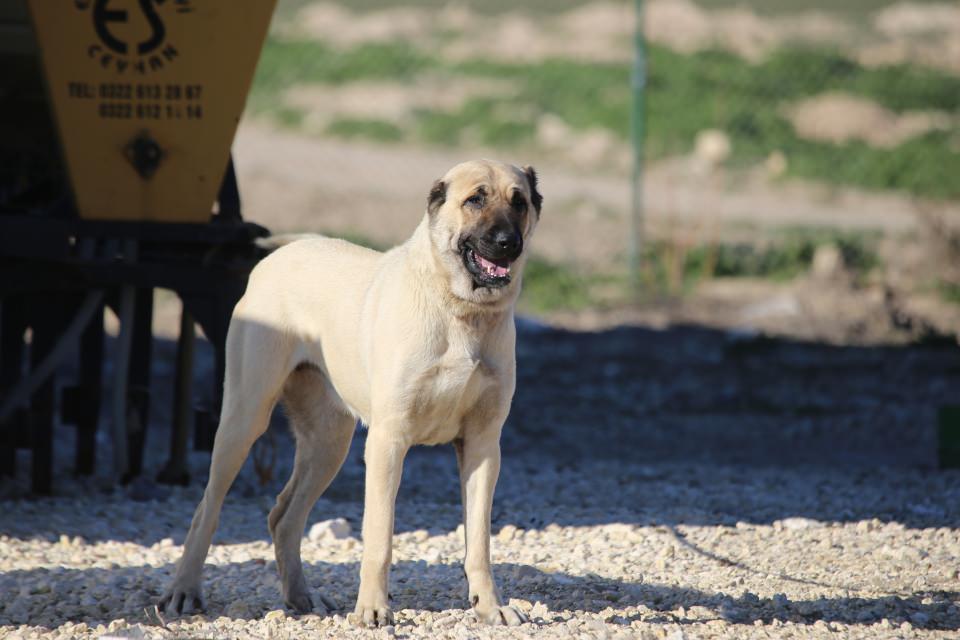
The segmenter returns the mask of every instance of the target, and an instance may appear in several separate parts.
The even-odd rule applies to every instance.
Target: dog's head
[[[483,160],[468,162],[455,166],[441,179],[435,182],[428,196],[427,212],[435,255],[448,276],[452,293],[461,299],[482,304],[491,304],[515,298],[526,257],[526,248],[539,219],[542,199],[537,187],[537,175],[532,167],[519,168],[512,165]]]

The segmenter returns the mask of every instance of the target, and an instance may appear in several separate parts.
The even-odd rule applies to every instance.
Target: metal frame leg
[[[149,395],[152,341],[153,290],[149,288],[141,288],[136,291],[131,343],[131,350],[127,394],[127,480],[142,473],[144,447],[146,440],[149,417]]]
[[[176,359],[176,372],[174,394],[174,411],[171,435],[170,456],[165,466],[158,475],[157,481],[168,484],[188,485],[190,477],[187,461],[187,451],[191,417],[193,413],[192,401],[193,373],[195,345],[195,329],[193,316],[185,306],[182,309]]]
[[[4,397],[16,384],[22,373],[24,350],[23,336],[25,327],[23,309],[23,298],[10,296],[0,301],[0,397]],[[18,424],[22,422],[23,412],[16,412],[0,425],[0,475],[16,475],[16,451],[18,447]]]
[[[90,475],[94,473],[96,456],[96,434],[100,417],[104,346],[103,305],[100,306],[81,338],[79,365],[80,375],[78,386],[71,390],[75,410],[74,415],[77,428],[77,440],[75,458],[75,471],[81,475]]]
[[[50,376],[36,391],[31,398],[28,423],[29,428],[30,446],[32,451],[31,470],[31,484],[33,492],[40,495],[48,495],[52,492],[53,442],[53,432],[55,408],[55,390],[54,377]],[[62,306],[46,298],[37,298],[30,308],[30,315],[32,319],[33,334],[30,352],[31,369],[40,365],[54,347],[62,323],[59,319],[63,310]]]

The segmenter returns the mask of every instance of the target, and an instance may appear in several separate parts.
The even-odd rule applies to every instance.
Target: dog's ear
[[[538,190],[538,178],[535,169],[531,166],[525,166],[523,169],[528,181],[530,190],[532,204],[538,216],[540,215],[543,197]]]
[[[430,215],[434,215],[445,202],[447,185],[441,180],[434,181],[434,183],[429,193],[428,198],[427,210]]]

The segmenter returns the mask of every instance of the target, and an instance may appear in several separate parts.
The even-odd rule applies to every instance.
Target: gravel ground
[[[207,612],[164,622],[151,609],[172,574],[201,486],[209,454],[192,453],[195,481],[188,487],[170,488],[141,479],[120,490],[109,487],[106,473],[78,481],[69,475],[72,431],[59,429],[57,497],[40,499],[26,496],[28,459],[21,454],[17,478],[0,480],[0,638],[241,638],[360,637],[463,638],[509,637],[682,638],[845,637],[880,638],[953,638],[960,628],[960,472],[935,470],[935,409],[960,388],[960,359],[956,345],[916,347],[842,347],[765,339],[683,327],[660,331],[632,328],[596,333],[558,331],[524,323],[520,330],[518,396],[505,434],[503,471],[495,502],[493,558],[501,592],[530,616],[531,623],[513,629],[481,627],[466,609],[459,499],[454,452],[448,447],[416,449],[408,458],[399,499],[391,589],[396,626],[364,631],[348,623],[359,583],[363,430],[359,431],[343,471],[312,513],[303,545],[307,581],[341,606],[332,617],[284,612],[265,518],[292,465],[292,441],[279,423],[261,447],[278,453],[272,478],[262,484],[249,463],[228,498],[206,567]],[[146,478],[163,462],[167,435],[160,419],[150,438]],[[168,384],[169,369],[160,368],[155,394]],[[157,344],[158,358],[171,357],[171,344]],[[350,529],[329,522],[344,517]]]

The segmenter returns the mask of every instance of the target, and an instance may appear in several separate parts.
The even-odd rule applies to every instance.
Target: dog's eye
[[[464,205],[474,208],[482,208],[483,204],[483,198],[482,194],[475,194],[465,200]]]
[[[511,207],[516,211],[521,212],[526,209],[527,204],[523,194],[518,191],[515,191],[512,197],[511,202]]]

